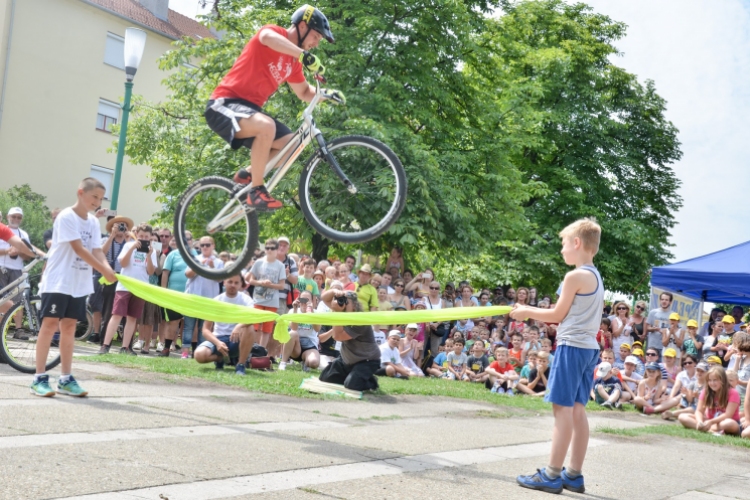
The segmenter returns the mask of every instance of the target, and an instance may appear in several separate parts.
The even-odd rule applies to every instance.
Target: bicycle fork
[[[347,189],[352,194],[357,194],[357,189],[342,170],[333,154],[328,150],[327,145],[321,133],[317,133],[315,138],[318,143],[320,152],[333,171],[341,180]]]

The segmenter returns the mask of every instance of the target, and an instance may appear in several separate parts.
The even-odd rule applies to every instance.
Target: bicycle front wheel
[[[84,341],[88,339],[92,332],[94,323],[93,319],[93,315],[90,309],[87,306],[86,313],[86,321],[80,321],[76,324],[75,335],[75,341]]]
[[[344,243],[362,243],[378,237],[387,231],[398,218],[405,207],[407,191],[406,175],[402,164],[393,151],[380,141],[364,136],[344,136],[327,143],[327,148],[344,175],[352,182],[351,187],[347,186],[325,156],[319,152],[308,161],[300,178],[299,193],[302,211],[306,219],[317,232],[329,239]]]
[[[0,355],[4,361],[20,372],[27,373],[36,373],[36,346],[41,322],[39,318],[39,309],[41,305],[41,299],[35,296],[29,300],[30,308],[29,312],[25,310],[23,301],[16,304],[7,312],[0,323],[1,344]],[[59,347],[50,346],[45,368],[49,371],[60,363]],[[14,314],[21,312],[23,318],[21,329],[15,329]]]
[[[189,186],[177,203],[174,222],[174,236],[177,247],[185,262],[195,273],[205,278],[219,281],[238,274],[252,259],[257,245],[259,233],[257,213],[252,210],[248,212],[243,204],[233,198],[236,185],[228,179],[213,176],[200,179]],[[230,261],[221,269],[205,267],[196,259],[201,252],[193,246],[204,236],[213,237],[217,251],[226,251],[236,255],[236,260]],[[194,240],[187,240],[188,231]]]

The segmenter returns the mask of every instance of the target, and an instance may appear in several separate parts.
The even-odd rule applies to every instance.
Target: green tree
[[[28,233],[32,244],[44,251],[46,251],[43,240],[43,235],[44,231],[52,227],[52,221],[50,211],[46,204],[46,197],[38,193],[34,192],[28,184],[24,184],[20,186],[14,186],[4,191],[0,191],[0,210],[6,218],[8,211],[11,207],[20,207],[23,211],[24,216],[21,224],[21,228]]]
[[[554,290],[565,268],[559,256],[559,230],[580,217],[595,216],[604,229],[597,261],[608,289],[628,293],[637,285],[645,270],[664,263],[670,258],[668,238],[675,222],[673,214],[682,205],[677,190],[680,184],[669,164],[681,158],[676,127],[664,118],[665,101],[657,95],[653,81],[639,83],[636,77],[613,64],[610,58],[617,53],[614,43],[625,35],[625,26],[593,11],[583,4],[570,5],[558,0],[535,2],[503,2],[504,17],[487,21],[488,27],[479,44],[492,56],[488,64],[475,64],[474,68],[488,84],[498,79],[509,84],[497,91],[498,108],[512,110],[521,104],[531,112],[516,115],[527,125],[528,135],[523,148],[513,150],[512,162],[522,171],[525,179],[542,182],[549,190],[549,195],[532,197],[524,203],[525,212],[535,228],[523,246],[507,247],[503,254],[523,270],[521,282]],[[648,285],[644,281],[638,290],[643,293]]]

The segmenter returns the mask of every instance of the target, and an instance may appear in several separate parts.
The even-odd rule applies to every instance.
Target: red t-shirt
[[[15,235],[11,229],[7,226],[1,223],[0,224],[0,240],[7,241],[11,240],[9,239]]]
[[[240,98],[248,101],[260,107],[264,106],[270,97],[279,87],[283,82],[300,83],[305,81],[301,63],[294,57],[280,53],[260,43],[260,33],[265,29],[270,29],[286,38],[287,32],[285,28],[274,25],[265,25],[249,41],[231,68],[211,95],[211,99],[226,98]]]
[[[489,367],[501,374],[503,374],[509,372],[514,371],[513,366],[512,367],[510,363],[505,363],[505,366],[501,367],[500,366],[498,361],[493,361],[490,365]]]

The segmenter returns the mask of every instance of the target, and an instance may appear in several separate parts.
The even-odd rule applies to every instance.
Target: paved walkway
[[[0,499],[70,498],[96,500],[303,499],[531,499],[552,497],[517,487],[514,477],[547,463],[552,417],[479,403],[437,398],[407,397],[377,397],[362,401],[308,400],[260,394],[91,363],[77,360],[77,376],[93,396],[82,400],[60,397],[45,399],[32,397],[26,388],[31,379],[0,364],[0,474]],[[747,451],[652,435],[629,440],[594,432],[586,465],[587,494],[563,493],[574,498],[716,500],[731,498],[750,499],[750,455]],[[591,417],[591,426],[632,427],[662,423],[632,414],[608,413]]]

